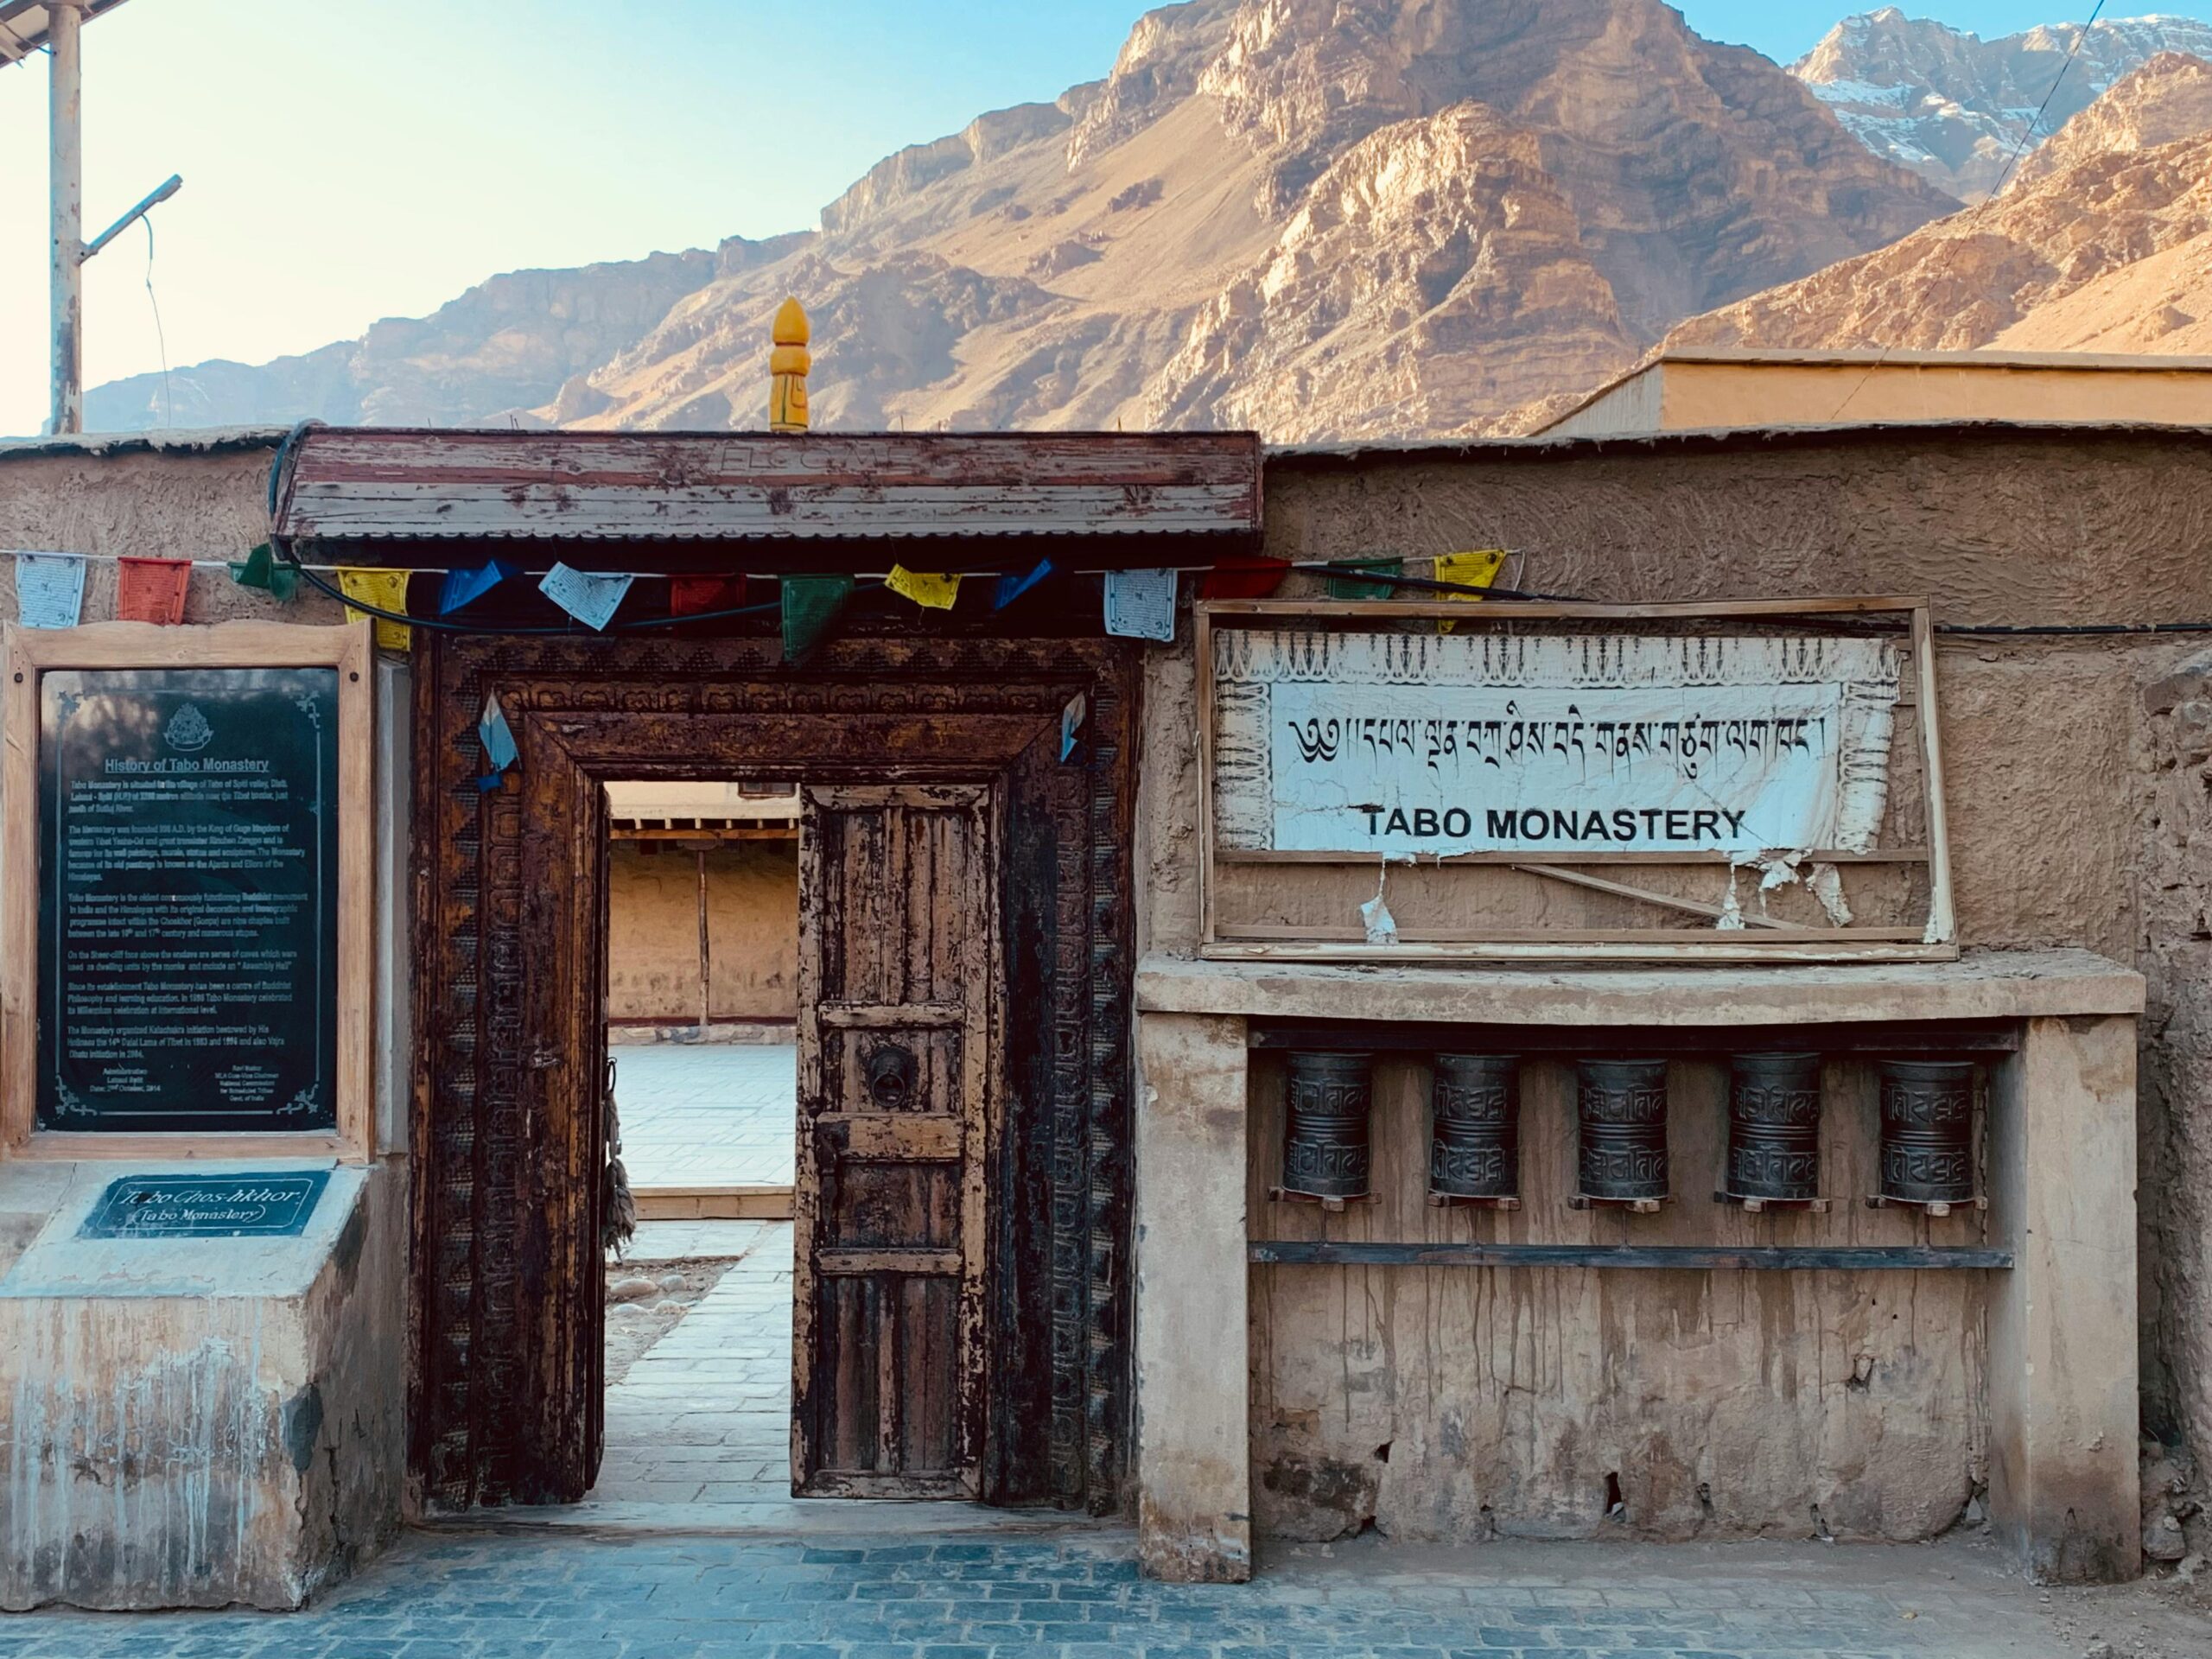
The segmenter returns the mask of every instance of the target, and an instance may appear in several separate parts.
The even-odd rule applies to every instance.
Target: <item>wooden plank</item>
[[[1201,944],[1211,944],[1218,938],[1215,915],[1216,860],[1214,736],[1215,733],[1216,679],[1211,635],[1211,609],[1203,601],[1193,607],[1193,631],[1198,733],[1198,873]]]
[[[1700,849],[1679,851],[1623,851],[1546,855],[1552,864],[1565,866],[1696,866],[1732,864],[1745,855],[1725,851]],[[1379,860],[1374,853],[1221,848],[1213,857],[1217,865],[1288,865],[1341,866],[1375,868]],[[1930,853],[1923,846],[1855,852],[1825,848],[1799,854],[1800,864],[1910,864],[1928,862]],[[1500,849],[1444,855],[1399,855],[1381,861],[1395,868],[1421,868],[1461,865],[1514,865],[1527,861],[1528,852]]]
[[[962,1273],[966,1256],[962,1249],[826,1249],[817,1251],[815,1264],[817,1272],[830,1274],[855,1275],[893,1274],[952,1276]]]
[[[959,1005],[931,1002],[905,1005],[849,1002],[825,1002],[817,1008],[817,1016],[824,1029],[955,1028],[963,1024],[966,1012]]]
[[[1365,946],[1363,930],[1335,925],[1262,924],[1222,924],[1219,935],[1224,941],[1359,941],[1375,960],[1387,962],[1415,945],[1436,944],[1584,943],[1732,943],[1732,930],[1675,927],[1590,929],[1495,930],[1470,943],[1461,930],[1400,927],[1397,938],[1405,944],[1391,947]],[[1827,929],[1799,928],[1770,920],[1757,938],[1762,944],[1816,944],[1826,941],[1917,942],[1923,938],[1922,929],[1862,927]]]
[[[823,1112],[813,1118],[815,1128],[831,1135],[842,1157],[899,1162],[940,1162],[958,1160],[965,1154],[967,1141],[963,1119],[947,1114],[854,1114]]]
[[[1692,1271],[1901,1271],[2008,1269],[2013,1265],[2013,1253],[2005,1249],[1967,1247],[1649,1247],[1461,1243],[1414,1243],[1323,1240],[1261,1241],[1249,1245],[1249,1260],[1257,1264],[1621,1269]]]
[[[1548,863],[1516,863],[1509,868],[1546,879],[1604,893],[1662,908],[1672,909],[1718,919],[1726,918],[1729,912],[1723,906],[1703,901],[1659,893]],[[1782,931],[1788,925],[1774,918],[1739,910],[1737,915],[1746,928]]]
[[[1448,1024],[1281,1020],[1248,1021],[1248,1046],[1258,1050],[1354,1049],[1426,1056],[1440,1052],[1490,1052],[1567,1060],[1602,1052],[1709,1058],[1728,1053],[1803,1048],[1827,1054],[2002,1054],[2018,1052],[2022,1039],[2016,1021],[1937,1021],[1919,1025],[1872,1021],[1833,1021],[1792,1025],[1682,1027],[1552,1027],[1474,1020]]]
[[[4,1087],[0,1089],[0,1140],[9,1154],[18,1155],[34,1135],[36,1106],[35,1009],[37,995],[38,866],[37,755],[39,723],[37,632],[10,625],[5,631],[10,677],[4,690],[4,753],[0,753],[0,841],[9,879],[0,884],[0,906],[4,906],[5,962],[0,963],[0,1067],[4,1067]]]
[[[1199,957],[1205,960],[1376,963],[1501,961],[1679,963],[1706,962],[1759,963],[1785,960],[1818,962],[1945,962],[1957,959],[1958,945],[1839,942],[1831,938],[1796,941],[1764,934],[1736,936],[1750,944],[1708,938],[1705,942],[1652,942],[1627,938],[1606,940],[1497,940],[1447,944],[1412,943],[1389,948],[1387,957],[1364,943],[1221,943],[1200,947]]]
[[[1461,601],[1244,600],[1204,601],[1198,606],[1211,618],[1229,626],[1249,626],[1298,619],[1336,621],[1441,620],[1478,623],[1536,620],[1646,620],[1736,617],[1772,618],[1908,613],[1926,605],[1923,598],[1890,596],[1839,596],[1796,600],[1774,599],[1639,603],[1486,600],[1471,613]]]
[[[707,1220],[741,1219],[789,1221],[793,1216],[793,1188],[787,1185],[732,1185],[695,1187],[639,1187],[632,1190],[640,1220]]]
[[[1931,853],[1929,938],[1934,942],[1950,942],[1956,935],[1947,823],[1943,801],[1943,777],[1936,713],[1934,644],[1930,613],[1924,601],[1913,611],[1912,643],[1920,704],[1918,722],[1923,772],[1926,837]]]

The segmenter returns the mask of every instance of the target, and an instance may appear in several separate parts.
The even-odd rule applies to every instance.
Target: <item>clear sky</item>
[[[976,114],[1103,75],[1145,0],[132,0],[86,29],[86,233],[94,233],[173,171],[185,176],[184,192],[155,211],[154,285],[172,366],[221,356],[257,362],[357,334],[378,316],[423,315],[494,271],[621,258],[812,226],[818,208],[889,150],[956,130]],[[0,434],[35,431],[48,410],[46,73],[42,57],[0,72]],[[87,384],[159,367],[144,232],[135,227],[91,263],[87,280]],[[1785,0],[1688,0],[1685,14],[1700,34],[1754,46],[1783,61],[1802,54],[1847,10]],[[2015,0],[1940,0],[1933,14],[1987,36],[2088,10]],[[2212,16],[2212,0],[2113,5],[2115,16],[2158,10]]]

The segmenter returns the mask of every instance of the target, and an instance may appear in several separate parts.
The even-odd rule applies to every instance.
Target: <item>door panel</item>
[[[792,1490],[802,1496],[977,1497],[979,1490],[983,1366],[984,1173],[999,1085],[991,1068],[998,956],[990,791],[983,786],[812,786],[803,791]]]

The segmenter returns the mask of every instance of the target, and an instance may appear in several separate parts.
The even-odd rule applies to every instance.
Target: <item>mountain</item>
[[[1844,19],[1790,70],[1866,147],[1964,201],[1977,201],[1996,188],[2014,150],[2031,154],[2036,143],[2094,101],[2115,82],[2162,51],[2212,56],[2212,24],[2185,17],[2158,16],[2044,26],[1990,41],[1929,20],[1911,19],[1891,7]],[[2048,97],[2050,107],[2031,134],[2030,126]]]
[[[812,410],[824,427],[1254,426],[1281,440],[1450,431],[1625,365],[1681,319],[1895,240],[1956,202],[1854,141],[1802,83],[1752,51],[1702,41],[1659,0],[1189,0],[1140,19],[1108,77],[887,157],[824,210],[818,232],[623,265],[495,278],[422,323],[381,323],[360,341],[255,372],[211,365],[175,377],[198,419],[297,411],[331,418],[455,423],[508,418],[658,429],[756,426],[765,409],[768,318],[786,293],[801,297],[815,322]],[[95,415],[141,425],[161,391],[144,378],[100,392]]]
[[[2025,168],[2002,195],[1923,227],[1896,243],[1683,323],[1666,344],[1816,349],[1886,348],[2212,353],[2212,62],[2180,54],[2162,54],[2120,81],[2055,135],[2033,168]]]

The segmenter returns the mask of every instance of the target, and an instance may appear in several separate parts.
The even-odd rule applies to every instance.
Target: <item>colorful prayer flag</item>
[[[685,616],[739,609],[746,606],[747,578],[742,574],[721,575],[671,576],[670,604],[671,615]]]
[[[993,609],[1001,611],[1028,592],[1053,573],[1053,566],[1049,559],[1042,559],[1024,575],[1002,575],[998,578],[993,599]]]
[[[474,569],[448,569],[442,584],[438,602],[439,615],[448,615],[473,602],[504,581],[520,574],[518,568],[496,559]]]
[[[1504,550],[1487,549],[1439,556],[1434,561],[1433,579],[1474,588],[1488,588],[1496,579],[1506,557]],[[1479,595],[1473,593],[1436,594],[1436,597],[1450,601],[1479,602]],[[1445,621],[1439,624],[1440,632],[1452,632],[1457,625],[1452,621]]]
[[[503,774],[518,759],[518,748],[497,696],[487,695],[479,723],[480,741],[493,770],[479,780],[480,790],[486,791],[497,787]]]
[[[1328,579],[1328,591],[1332,600],[1370,600],[1391,598],[1397,591],[1395,583],[1362,579],[1357,573],[1370,572],[1378,575],[1394,576],[1402,574],[1402,560],[1397,557],[1360,561],[1332,561],[1330,569],[1351,574],[1331,575]]]
[[[1274,594],[1290,568],[1289,561],[1267,558],[1224,560],[1203,575],[1200,586],[1201,599],[1262,598]]]
[[[785,659],[796,663],[818,645],[849,599],[855,585],[850,575],[789,575],[780,578],[781,627]]]
[[[604,631],[636,578],[627,573],[591,573],[576,570],[563,563],[556,563],[539,584],[541,591],[563,611],[595,631]]]
[[[181,623],[191,567],[190,561],[124,556],[118,559],[118,618],[172,626]]]
[[[373,568],[340,567],[335,572],[341,592],[348,598],[382,610],[404,613],[410,570]],[[374,636],[377,646],[398,652],[408,652],[411,644],[411,630],[407,624],[376,617]],[[371,613],[349,605],[346,613],[348,621],[358,621]]]
[[[1103,604],[1105,632],[1110,635],[1170,642],[1173,641],[1178,573],[1173,568],[1109,571],[1105,575]]]
[[[884,584],[889,589],[923,608],[950,610],[957,602],[961,582],[960,575],[913,572],[901,565],[894,564]]]
[[[264,543],[251,549],[245,561],[228,562],[230,579],[238,586],[265,590],[278,602],[287,602],[295,597],[299,579],[297,570],[292,564],[277,561],[270,543]]]
[[[73,627],[80,620],[86,561],[80,556],[72,554],[19,552],[13,556],[19,621],[27,627],[49,629]]]

